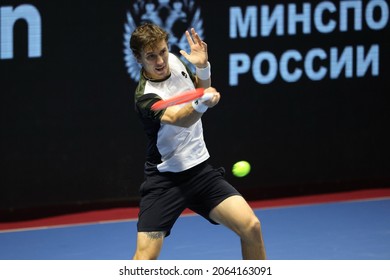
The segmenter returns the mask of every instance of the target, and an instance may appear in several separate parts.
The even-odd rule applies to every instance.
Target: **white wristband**
[[[203,113],[207,111],[208,107],[208,106],[204,104],[201,100],[197,99],[192,102],[192,106],[196,112]]]
[[[200,68],[196,67],[196,74],[200,80],[208,80],[211,76],[211,66],[209,62],[207,62],[207,66],[204,68]]]

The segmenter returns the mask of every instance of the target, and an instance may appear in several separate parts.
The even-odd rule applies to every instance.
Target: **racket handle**
[[[214,94],[212,93],[206,93],[200,98],[198,99],[202,102],[210,100],[212,97],[213,99]]]

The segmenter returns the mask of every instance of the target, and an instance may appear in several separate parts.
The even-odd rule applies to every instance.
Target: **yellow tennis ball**
[[[239,177],[243,177],[247,175],[250,172],[251,168],[250,164],[246,161],[239,161],[233,165],[232,172],[234,176]]]

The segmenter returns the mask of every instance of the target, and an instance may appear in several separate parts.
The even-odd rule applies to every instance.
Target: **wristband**
[[[208,80],[211,76],[211,66],[209,62],[207,62],[207,66],[204,68],[200,68],[196,67],[196,74],[200,80]]]
[[[204,104],[201,100],[197,99],[192,102],[192,106],[196,112],[203,113],[207,111],[208,107],[208,106]]]

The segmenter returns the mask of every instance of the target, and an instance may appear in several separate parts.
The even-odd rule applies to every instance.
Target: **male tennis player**
[[[175,222],[183,211],[188,207],[214,224],[223,224],[240,236],[243,259],[265,259],[266,255],[259,220],[240,193],[224,179],[224,168],[214,168],[207,162],[209,154],[204,141],[201,118],[204,113],[219,102],[220,94],[211,85],[207,46],[193,29],[185,34],[191,49],[190,55],[181,49],[181,54],[196,67],[196,76],[191,72],[180,59],[168,51],[168,33],[157,25],[146,23],[136,28],[130,39],[130,46],[134,56],[142,66],[140,80],[135,93],[135,107],[144,127],[148,139],[146,161],[144,170],[145,180],[140,187],[141,200],[138,224],[137,245],[133,259],[157,259],[162,248],[164,238],[169,235]],[[203,102],[199,100],[157,111],[151,110],[151,106],[159,100],[199,87],[206,88],[205,92],[214,94],[211,99]]]

